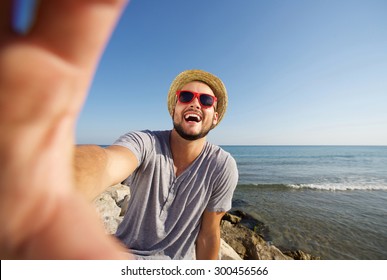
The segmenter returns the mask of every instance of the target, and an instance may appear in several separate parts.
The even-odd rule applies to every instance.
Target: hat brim
[[[201,70],[187,70],[182,72],[175,78],[171,84],[168,95],[168,109],[171,116],[173,117],[174,110],[177,100],[176,92],[182,88],[185,85],[191,82],[196,81],[202,82],[206,84],[210,87],[214,94],[217,98],[217,106],[216,110],[218,114],[218,121],[217,125],[221,121],[225,114],[228,102],[227,91],[225,86],[221,80],[216,76],[208,72]]]

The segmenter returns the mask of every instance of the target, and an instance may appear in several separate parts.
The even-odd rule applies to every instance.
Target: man
[[[212,74],[201,70],[188,70],[179,74],[172,83],[168,95],[168,108],[173,120],[173,131],[148,131],[128,133],[116,141],[113,146],[104,149],[97,146],[79,146],[76,155],[76,165],[78,184],[91,198],[107,187],[124,180],[131,188],[131,199],[124,219],[117,232],[117,236],[138,259],[217,259],[220,245],[220,221],[225,212],[231,208],[232,195],[237,183],[238,175],[235,161],[231,156],[220,148],[207,142],[205,137],[211,129],[216,126],[223,117],[227,106],[227,91],[221,80]]]
[[[118,259],[127,258],[126,249],[113,238],[107,237],[94,210],[75,187],[74,176],[74,138],[76,122],[99,59],[114,26],[126,3],[124,0],[41,0],[34,23],[28,31],[22,35],[16,33],[12,27],[12,14],[13,0],[2,0],[0,4],[0,209],[0,259]],[[120,177],[125,178],[126,169]]]

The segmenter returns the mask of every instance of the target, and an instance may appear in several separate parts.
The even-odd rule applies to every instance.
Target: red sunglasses
[[[176,94],[178,97],[179,102],[187,104],[193,101],[195,99],[193,98],[198,98],[199,101],[202,107],[207,108],[212,107],[217,100],[217,98],[216,97],[209,94],[203,93],[199,93],[191,91],[183,90],[179,90]]]

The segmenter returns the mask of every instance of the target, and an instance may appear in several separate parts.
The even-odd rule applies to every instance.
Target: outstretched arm
[[[112,259],[122,258],[124,249],[117,243],[106,236],[92,208],[75,190],[74,185],[73,159],[75,124],[85,98],[100,56],[116,22],[126,2],[122,0],[41,0],[35,24],[27,35],[19,36],[12,31],[10,17],[12,0],[1,0],[0,5],[0,209],[0,259]]]
[[[128,148],[113,145],[105,148],[95,145],[80,145],[75,147],[75,153],[74,163],[76,187],[90,202],[107,188],[121,182],[125,179],[137,168],[138,162],[136,157]]]

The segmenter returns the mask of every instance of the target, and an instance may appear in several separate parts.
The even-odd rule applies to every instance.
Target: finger
[[[42,0],[38,12],[36,22],[30,33],[30,37],[35,42],[69,62],[82,67],[93,67],[103,49],[114,26],[117,21],[126,2],[125,0]]]
[[[12,5],[12,1],[10,0],[4,0],[0,2],[0,38],[2,38],[5,36],[6,36],[11,33],[11,25]]]

